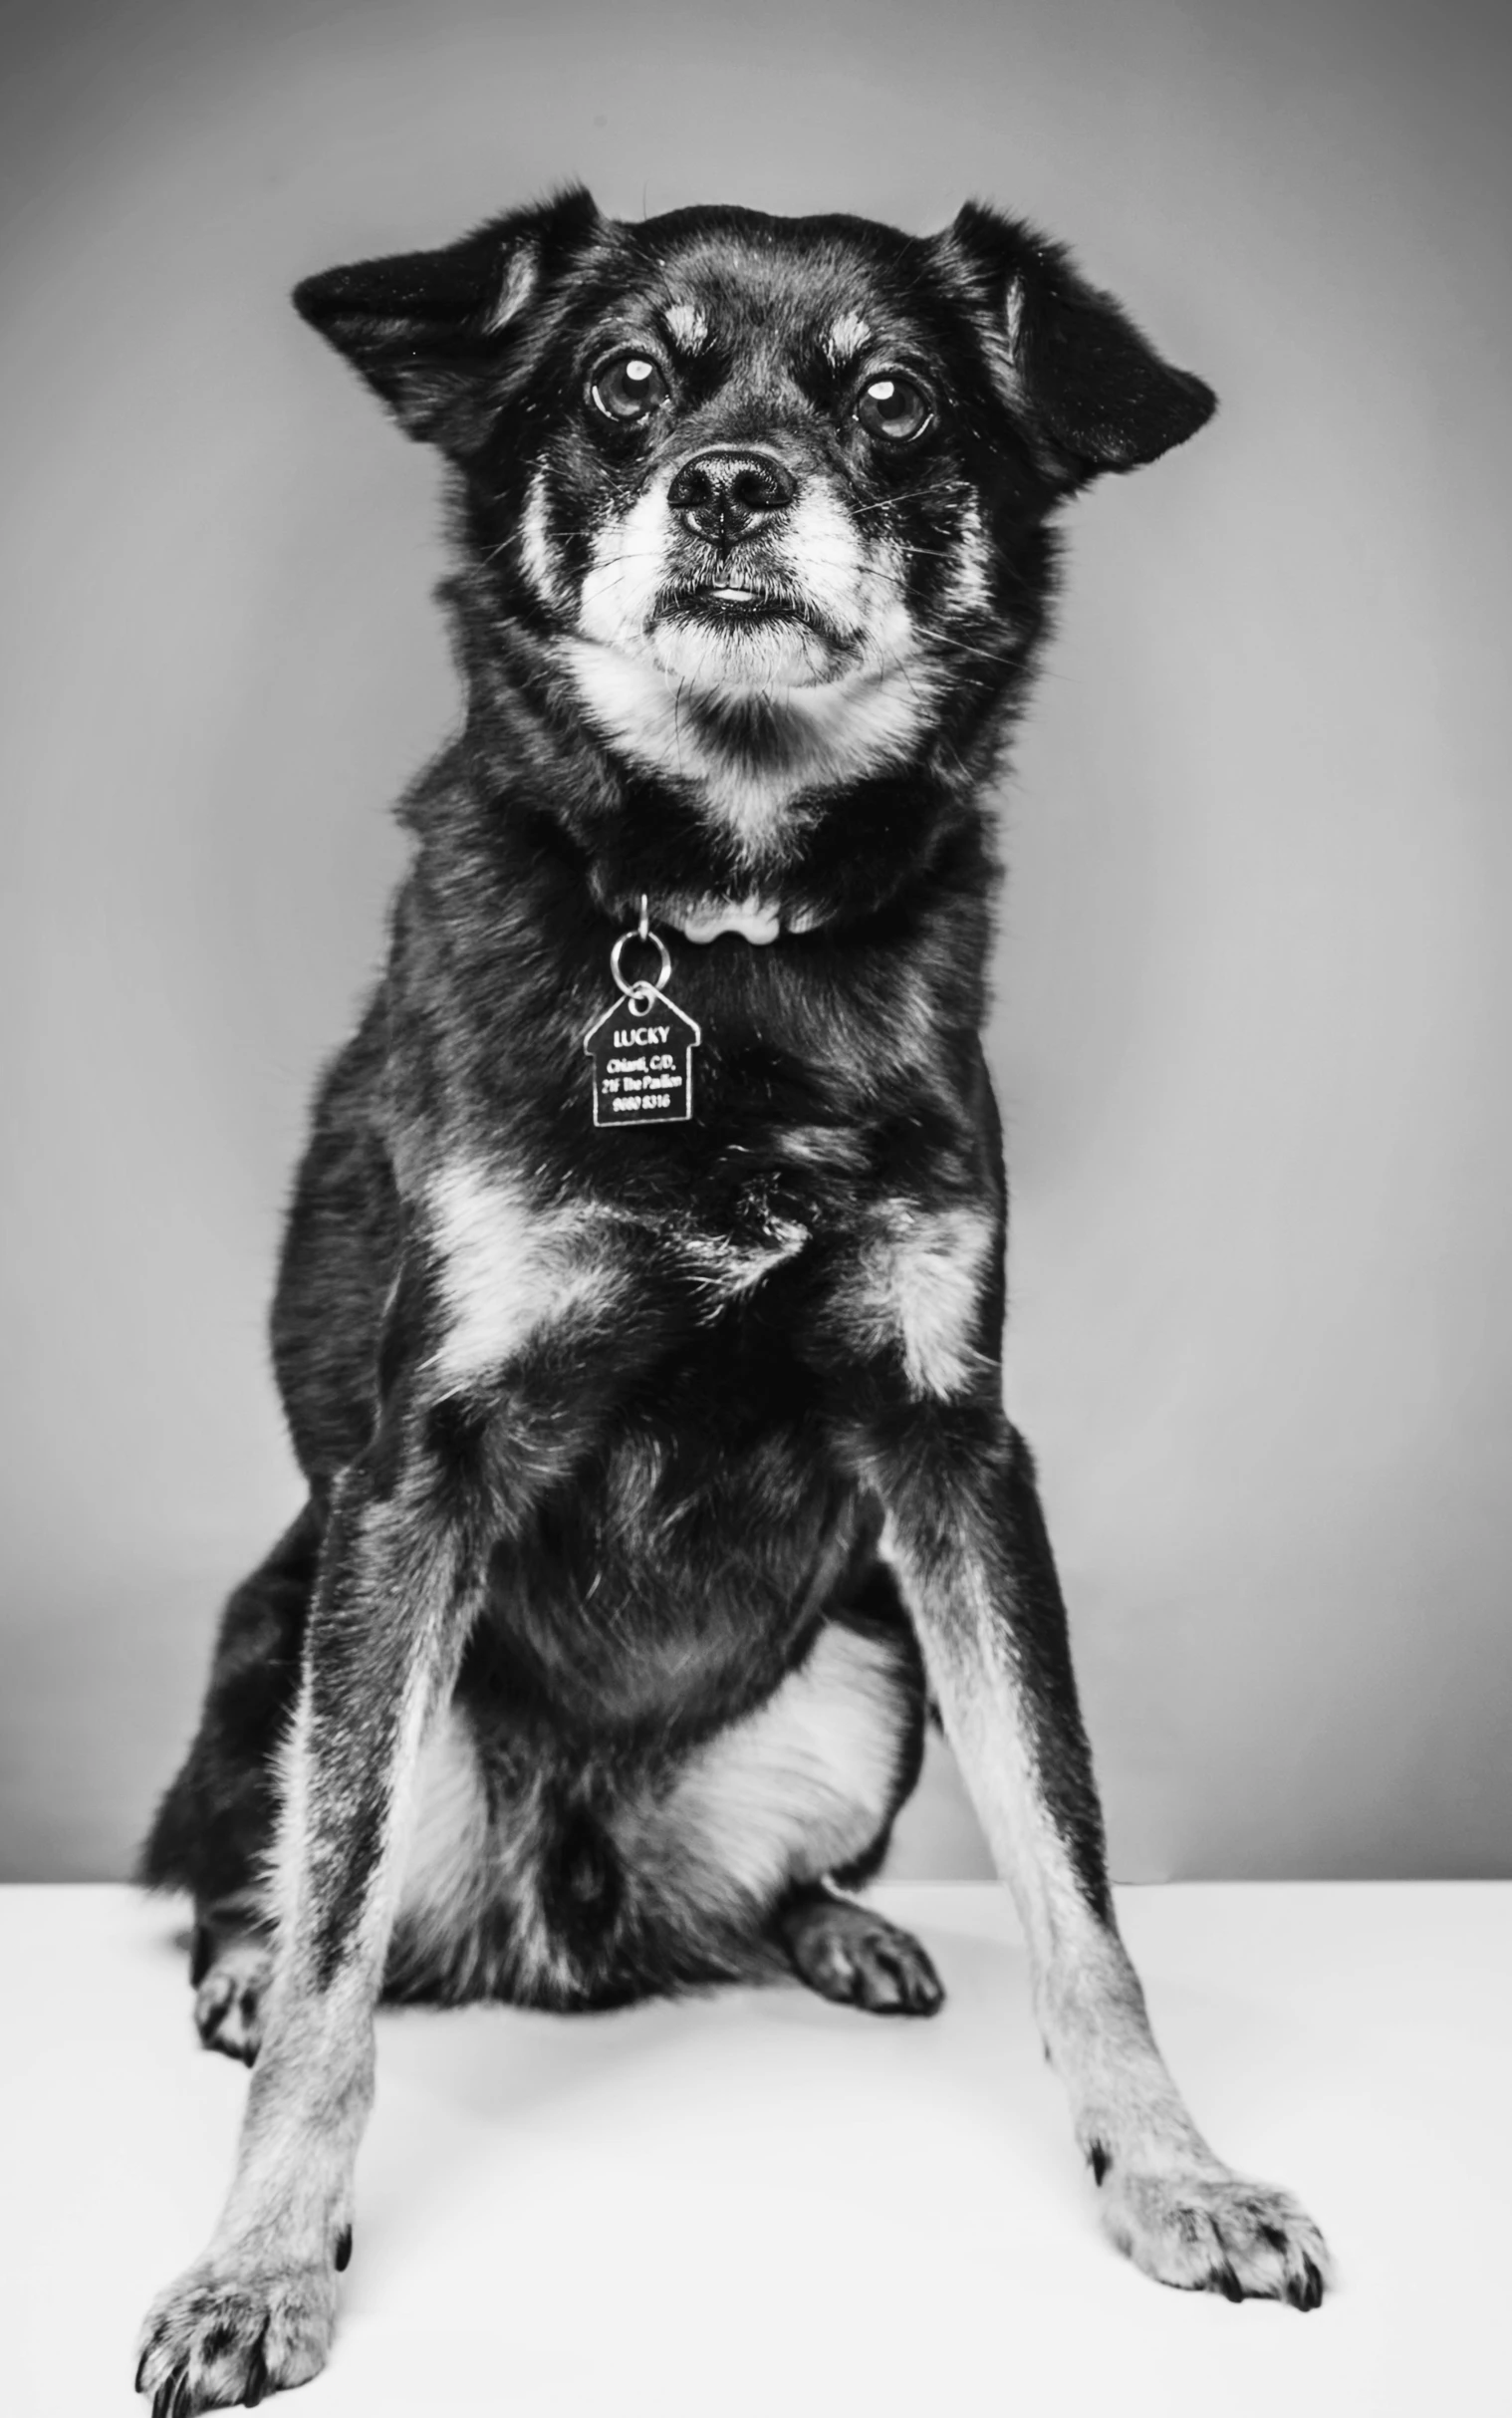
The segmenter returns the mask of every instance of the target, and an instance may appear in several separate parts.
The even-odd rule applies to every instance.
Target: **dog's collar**
[[[821,920],[815,911],[800,909],[785,913],[778,904],[754,893],[739,901],[709,895],[682,906],[669,906],[658,910],[656,920],[679,931],[686,940],[701,946],[726,934],[735,934],[758,946],[772,943],[784,933],[799,934],[813,930]]]

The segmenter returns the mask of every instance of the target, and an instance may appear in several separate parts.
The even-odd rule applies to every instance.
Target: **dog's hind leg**
[[[924,1689],[918,1651],[888,1573],[879,1569],[825,1621],[809,1652],[758,1710],[719,1732],[692,1754],[639,1842],[693,1938],[705,1923],[729,1945],[729,1926],[751,1925],[760,1954],[744,1963],[736,1947],[728,1970],[775,1974],[786,1968],[822,1997],[878,2013],[931,2014],[944,1996],[924,1948],[882,1915],[838,1891],[871,1876],[883,1858],[894,1816],[915,1782],[923,1743]]]
[[[943,1990],[926,1951],[910,1934],[872,1909],[814,1883],[796,1890],[779,1908],[773,1925],[798,1977],[820,1996],[880,2014],[932,2015],[943,2003]]]
[[[933,2015],[942,2006],[945,1994],[925,1949],[910,1934],[873,1909],[839,1893],[835,1879],[848,1888],[871,1878],[883,1864],[895,1815],[915,1785],[923,1752],[925,1690],[917,1647],[891,1571],[875,1557],[848,1580],[843,1599],[833,1607],[836,1642],[889,1647],[892,1660],[888,1695],[874,1699],[874,1715],[883,1712],[892,1729],[890,1770],[873,1835],[825,1879],[797,1883],[778,1907],[772,1928],[796,1976],[821,1997],[879,2014]],[[838,1744],[853,1732],[857,1708],[853,1691],[844,1711],[822,1711],[821,1718]],[[868,1541],[874,1549],[880,1518],[869,1530]]]
[[[194,2023],[202,2044],[250,2065],[254,2063],[261,2043],[264,2002],[272,1968],[272,1940],[266,1926],[240,1917],[236,1909],[218,1909],[200,1916],[194,1928],[189,1980],[195,1993]]]
[[[194,1899],[194,1926],[190,1970],[197,2029],[204,2044],[250,2063],[256,2054],[270,1948],[264,1905],[274,1826],[276,1756],[293,1716],[305,1626],[315,1585],[323,1520],[311,1501],[259,1567],[230,1596],[221,1619],[197,1732],[183,1765],[162,1798],[137,1862],[137,1878],[149,1888],[184,1890]]]
[[[202,1913],[251,1903],[259,1896],[274,1828],[276,1750],[291,1722],[298,1686],[303,1638],[318,1567],[322,1520],[313,1502],[308,1503],[262,1564],[232,1593],[222,1614],[196,1735],[181,1768],[161,1799],[137,1861],[137,1879],[150,1889],[189,1891]]]

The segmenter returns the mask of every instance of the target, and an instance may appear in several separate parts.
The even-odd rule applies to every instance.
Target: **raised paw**
[[[879,2014],[933,2015],[943,2002],[943,1990],[927,1953],[913,1937],[869,1908],[827,1895],[803,1899],[785,1911],[782,1921],[783,1938],[796,1974],[817,1994]]]
[[[194,2018],[201,2044],[251,2065],[256,2059],[262,2036],[262,2007],[270,1970],[270,1950],[259,1936],[244,1933],[221,1940],[209,1952],[210,1961],[202,1967],[197,1960],[191,1975],[196,1984]]]
[[[1216,2291],[1235,2301],[1250,2297],[1284,2300],[1304,2312],[1319,2306],[1331,2278],[1331,2259],[1320,2231],[1299,2204],[1286,2192],[1227,2173],[1152,2172],[1124,2167],[1096,2148],[1092,2160],[1098,2178],[1104,2225],[1114,2242],[1147,2275],[1180,2289]]]
[[[206,2257],[155,2300],[143,2327],[135,2390],[151,2396],[151,2418],[195,2418],[196,2413],[240,2405],[253,2408],[271,2393],[307,2382],[325,2366],[334,2329],[336,2309],[335,2264],[277,2266],[266,2264],[233,2267]]]

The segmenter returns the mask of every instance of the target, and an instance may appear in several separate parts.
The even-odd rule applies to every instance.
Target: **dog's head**
[[[852,217],[782,220],[735,208],[690,209],[635,225],[604,221],[587,193],[497,219],[450,248],[334,270],[299,287],[296,305],[362,372],[412,435],[434,441],[458,468],[470,576],[484,583],[494,628],[534,633],[610,752],[693,803],[732,880],[789,865],[829,798],[905,767],[979,765],[1020,682],[1041,627],[1050,562],[1044,523],[1054,506],[1096,474],[1148,462],[1201,426],[1214,403],[1206,386],[1163,363],[1114,302],[1082,282],[1063,252],[1018,223],[969,205],[943,235],[921,240]]]

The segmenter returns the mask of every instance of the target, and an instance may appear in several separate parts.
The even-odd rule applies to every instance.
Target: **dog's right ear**
[[[478,420],[474,403],[504,358],[515,324],[556,271],[599,230],[603,222],[590,193],[577,185],[539,206],[495,218],[446,248],[370,260],[308,277],[295,288],[292,300],[301,316],[353,364],[413,438],[464,448]]]

